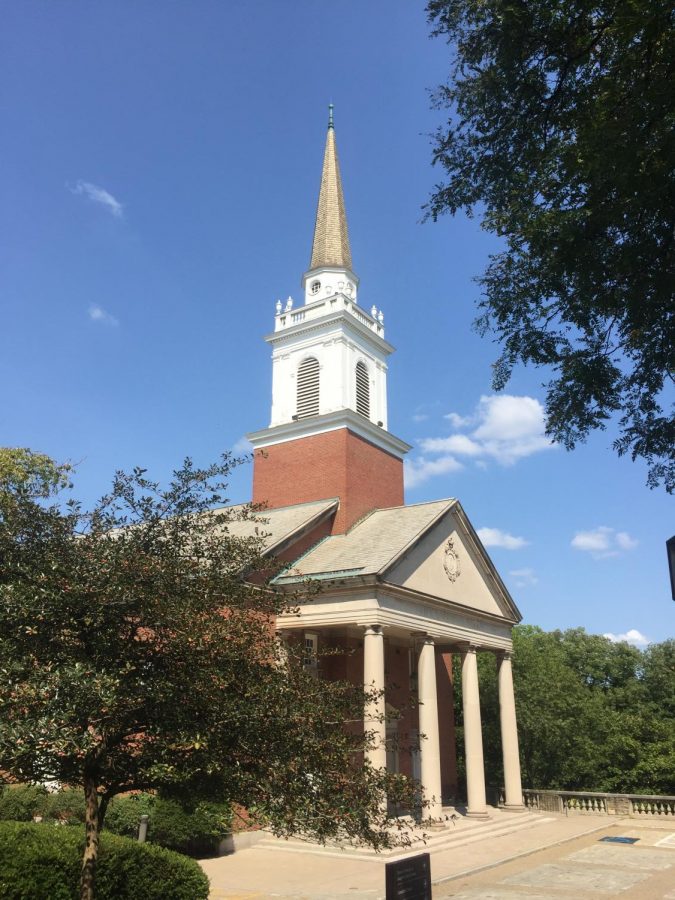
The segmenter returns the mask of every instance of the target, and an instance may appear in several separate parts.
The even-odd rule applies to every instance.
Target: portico
[[[498,670],[501,729],[507,809],[523,809],[511,661],[511,629],[519,615],[473,532],[459,503],[453,500],[375,511],[343,536],[328,537],[276,579],[277,585],[290,587],[307,576],[324,581],[320,596],[299,609],[299,614],[280,618],[276,626],[285,633],[316,645],[319,657],[326,647],[340,647],[351,652],[346,656],[327,656],[321,666],[320,676],[348,678],[380,693],[364,713],[364,727],[375,736],[368,760],[376,767],[393,767],[419,779],[427,802],[426,817],[439,818],[443,803],[455,800],[456,784],[453,688],[449,668],[451,654],[461,655],[461,668],[468,817],[487,817],[477,653],[492,653]],[[376,571],[369,571],[390,553],[390,559]],[[372,563],[364,557],[364,547],[369,547]]]

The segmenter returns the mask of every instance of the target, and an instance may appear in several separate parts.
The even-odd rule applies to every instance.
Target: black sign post
[[[410,858],[386,864],[386,900],[432,900],[430,865],[430,853],[424,853]]]
[[[675,535],[666,542],[670,575],[672,598],[675,602]]]

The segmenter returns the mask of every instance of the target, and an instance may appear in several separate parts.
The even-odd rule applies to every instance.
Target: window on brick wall
[[[301,418],[318,415],[319,411],[319,364],[317,359],[313,357],[308,357],[300,364],[297,376],[297,418]]]
[[[370,419],[370,387],[367,366],[360,360],[356,365],[356,370],[355,374],[356,380],[356,412]]]
[[[305,632],[303,636],[303,666],[305,670],[315,677],[318,677],[318,634],[315,633]]]

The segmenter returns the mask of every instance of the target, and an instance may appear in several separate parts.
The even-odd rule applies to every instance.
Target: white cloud
[[[253,449],[253,446],[249,440],[244,436],[242,436],[236,441],[232,447],[232,453],[236,455],[242,455],[251,453]]]
[[[522,588],[538,585],[538,579],[534,570],[530,568],[523,568],[509,571],[509,575],[515,579],[516,587]]]
[[[589,552],[596,559],[615,557],[622,551],[635,549],[639,542],[633,538],[626,532],[618,532],[614,529],[606,526],[599,526],[592,530],[577,532],[571,540],[571,546],[575,549],[585,552]]]
[[[424,457],[406,460],[404,465],[405,479],[406,487],[410,488],[415,487],[432,477],[450,472],[458,471],[463,468],[463,464],[451,456],[443,456],[432,460]]]
[[[119,320],[98,305],[93,304],[89,306],[88,311],[89,318],[93,321],[106,325],[115,327],[119,325]]]
[[[510,550],[516,550],[528,545],[528,541],[521,537],[514,536],[499,529],[486,527],[477,529],[477,534],[484,546],[489,547],[498,547]]]
[[[441,454],[445,457],[472,457],[479,468],[485,468],[487,461],[493,460],[504,466],[510,466],[520,459],[556,446],[545,435],[545,413],[540,401],[528,396],[498,395],[482,395],[472,415],[466,417],[453,412],[444,415],[456,432],[448,436],[423,438],[419,443],[422,451],[426,455]],[[413,486],[445,470],[441,468],[436,471],[428,461],[426,465],[420,468],[420,473],[409,485]]]
[[[622,550],[631,550],[636,548],[639,542],[635,539],[631,538],[629,534],[625,532],[617,532],[615,537],[617,543]]]
[[[84,196],[93,202],[102,206],[116,218],[123,218],[123,206],[113,195],[103,188],[94,184],[79,179],[73,187],[69,186],[69,190],[74,194]]]
[[[626,642],[639,648],[647,646],[651,641],[637,629],[630,629],[625,633],[621,634],[607,633],[603,635],[611,641],[616,643],[621,642]]]
[[[537,452],[553,448],[554,444],[545,435],[545,418],[544,409],[538,400],[528,396],[493,395],[481,397],[477,409],[478,426],[471,434],[472,438],[481,444],[485,453],[504,466],[513,465],[518,459],[529,456]]]
[[[458,429],[471,424],[471,417],[464,417],[454,412],[444,415],[444,418],[449,420],[452,427]]]
[[[445,438],[431,438],[423,439],[420,443],[423,452],[432,453],[454,453],[459,455],[478,456],[484,452],[481,446],[466,435],[462,434],[455,434]]]
[[[417,413],[412,415],[412,422],[419,423],[428,420],[429,415],[424,413]]]

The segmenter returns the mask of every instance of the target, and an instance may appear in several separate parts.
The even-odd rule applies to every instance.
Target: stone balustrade
[[[522,793],[526,808],[534,811],[551,812],[569,815],[575,814],[621,816],[640,818],[665,817],[675,817],[675,797],[671,796],[568,791],[542,790],[525,789]],[[503,790],[500,795],[500,805],[504,804],[504,795]]]

